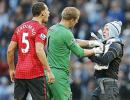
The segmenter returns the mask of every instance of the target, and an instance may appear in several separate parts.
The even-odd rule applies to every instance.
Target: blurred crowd
[[[119,84],[118,84],[120,88],[120,100],[130,100],[130,46],[130,0],[0,0],[0,100],[13,100],[13,90],[14,84],[10,82],[7,60],[6,59],[6,55],[8,44],[9,43],[13,33],[14,29],[23,22],[24,22],[31,19],[32,18],[31,9],[31,5],[36,2],[39,1],[44,1],[48,6],[51,13],[50,14],[49,21],[47,24],[48,28],[49,27],[58,22],[59,22],[61,16],[60,15],[64,7],[69,6],[73,6],[79,8],[81,12],[81,16],[79,20],[79,22],[73,30],[72,30],[74,34],[75,38],[86,39],[90,39],[90,31],[95,32],[99,29],[102,28],[105,23],[115,20],[119,20],[123,22],[122,32],[121,37],[122,38],[125,45],[124,48],[124,56],[121,63],[119,73]],[[87,58],[80,58],[80,59],[73,55],[72,55],[71,59],[70,68],[71,73],[70,74],[71,78],[70,76],[71,87],[73,94],[73,100],[89,100],[93,90],[95,89],[95,81],[93,76],[94,72],[94,67],[93,69],[94,64]],[[30,95],[27,100],[31,100]]]

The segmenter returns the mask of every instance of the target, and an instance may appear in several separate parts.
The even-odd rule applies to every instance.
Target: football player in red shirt
[[[47,28],[43,25],[42,24],[48,21],[49,14],[48,7],[42,2],[36,2],[32,7],[32,9],[33,19],[24,23],[17,27],[15,31],[14,32],[13,36],[8,48],[7,55],[7,60],[8,60],[10,76],[12,81],[15,81],[14,96],[15,100],[26,100],[26,98],[29,91],[33,99],[34,100],[46,100],[46,82],[44,73],[44,69],[46,69],[47,70],[48,80],[49,83],[53,83],[55,79],[55,78],[51,70],[47,61],[46,56],[44,51],[44,47],[46,43],[47,35]],[[15,69],[14,60],[14,53],[17,46],[18,48],[18,61],[16,67]]]

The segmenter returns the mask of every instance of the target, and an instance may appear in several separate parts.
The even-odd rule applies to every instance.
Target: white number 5
[[[25,43],[26,45],[26,47],[21,49],[22,51],[22,53],[27,53],[29,49],[29,42],[26,38],[28,35],[28,33],[23,33],[22,38],[22,43]]]

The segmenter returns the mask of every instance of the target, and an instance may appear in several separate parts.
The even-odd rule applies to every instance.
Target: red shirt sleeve
[[[16,31],[15,33],[14,31],[11,41],[18,42],[17,35]]]
[[[47,36],[47,28],[40,28],[38,31],[38,33],[35,38],[35,42],[39,42],[45,45],[46,44]]]

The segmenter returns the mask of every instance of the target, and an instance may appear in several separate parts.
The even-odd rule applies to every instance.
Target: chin
[[[74,28],[74,24],[73,26],[70,27],[73,28]]]
[[[42,23],[44,23],[48,22],[48,19],[44,19],[43,21],[42,19]]]

